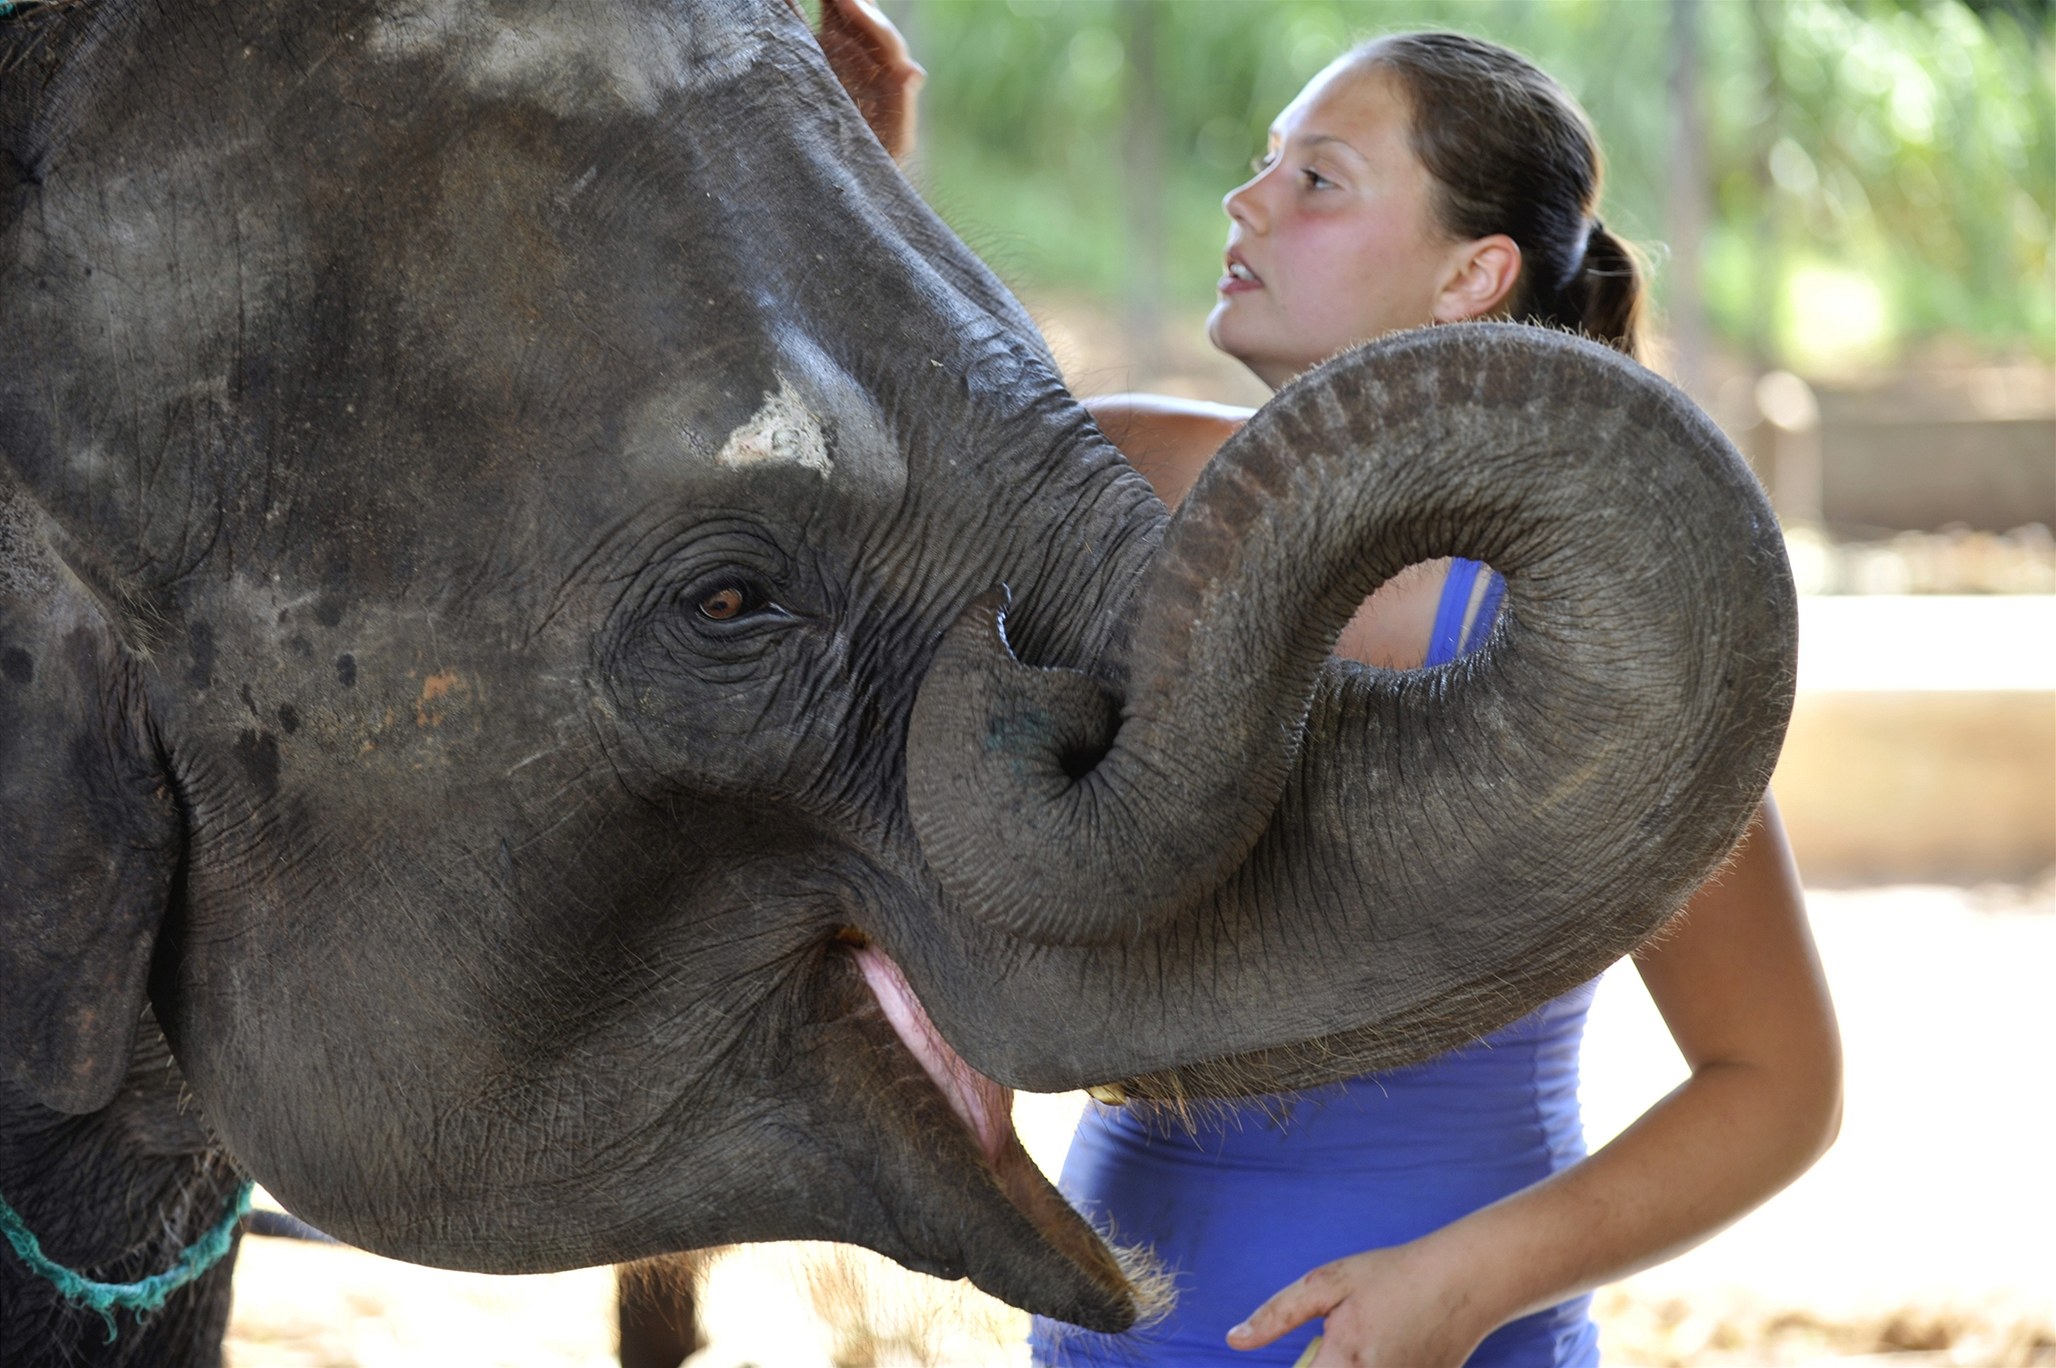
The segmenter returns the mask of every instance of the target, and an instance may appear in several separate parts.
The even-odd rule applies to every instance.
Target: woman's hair
[[[1639,353],[1643,284],[1633,250],[1604,227],[1596,213],[1603,170],[1597,138],[1582,108],[1553,78],[1508,48],[1454,32],[1428,31],[1383,36],[1355,49],[1356,62],[1391,73],[1410,109],[1410,145],[1435,182],[1434,208],[1443,229],[1460,240],[1504,233],[1520,247],[1523,264],[1507,311],[1517,319],[1570,329],[1607,343],[1632,356]]]

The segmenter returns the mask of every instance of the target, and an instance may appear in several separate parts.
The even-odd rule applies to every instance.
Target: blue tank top
[[[1274,1293],[1321,1262],[1412,1240],[1577,1162],[1586,1153],[1577,1102],[1579,1044],[1594,985],[1586,984],[1486,1038],[1426,1062],[1301,1094],[1213,1108],[1188,1125],[1136,1108],[1089,1107],[1073,1138],[1060,1181],[1065,1194],[1097,1225],[1122,1243],[1149,1245],[1175,1278],[1179,1298],[1167,1320],[1121,1336],[1101,1336],[1037,1317],[1030,1335],[1037,1365],[1189,1368],[1294,1364],[1321,1326],[1318,1319],[1258,1351],[1231,1351],[1224,1334]],[[1475,1368],[1595,1365],[1597,1335],[1582,1297],[1504,1325],[1483,1341],[1469,1363]],[[1481,643],[1494,621],[1504,581],[1475,562],[1458,559],[1445,582],[1426,664],[1445,663]]]

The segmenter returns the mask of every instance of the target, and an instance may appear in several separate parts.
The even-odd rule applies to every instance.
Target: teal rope
[[[49,1259],[14,1208],[0,1196],[0,1230],[29,1269],[53,1285],[65,1300],[97,1312],[106,1323],[109,1344],[118,1336],[113,1310],[119,1308],[148,1312],[160,1309],[171,1294],[205,1274],[228,1253],[237,1226],[250,1209],[254,1183],[245,1179],[238,1187],[223,1218],[201,1238],[184,1250],[170,1270],[130,1283],[113,1284],[93,1281]]]

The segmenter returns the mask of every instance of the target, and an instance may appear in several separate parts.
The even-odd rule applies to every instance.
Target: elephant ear
[[[137,663],[120,642],[101,603],[51,548],[49,523],[16,489],[0,464],[0,1053],[9,1079],[42,1105],[77,1114],[108,1104],[127,1071],[147,984],[150,960],[178,867],[181,826],[170,786],[149,739]]]

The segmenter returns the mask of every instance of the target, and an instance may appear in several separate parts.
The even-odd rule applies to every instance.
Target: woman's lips
[[[1225,272],[1217,282],[1217,292],[1224,294],[1235,294],[1264,288],[1261,280],[1240,258],[1228,257]]]

